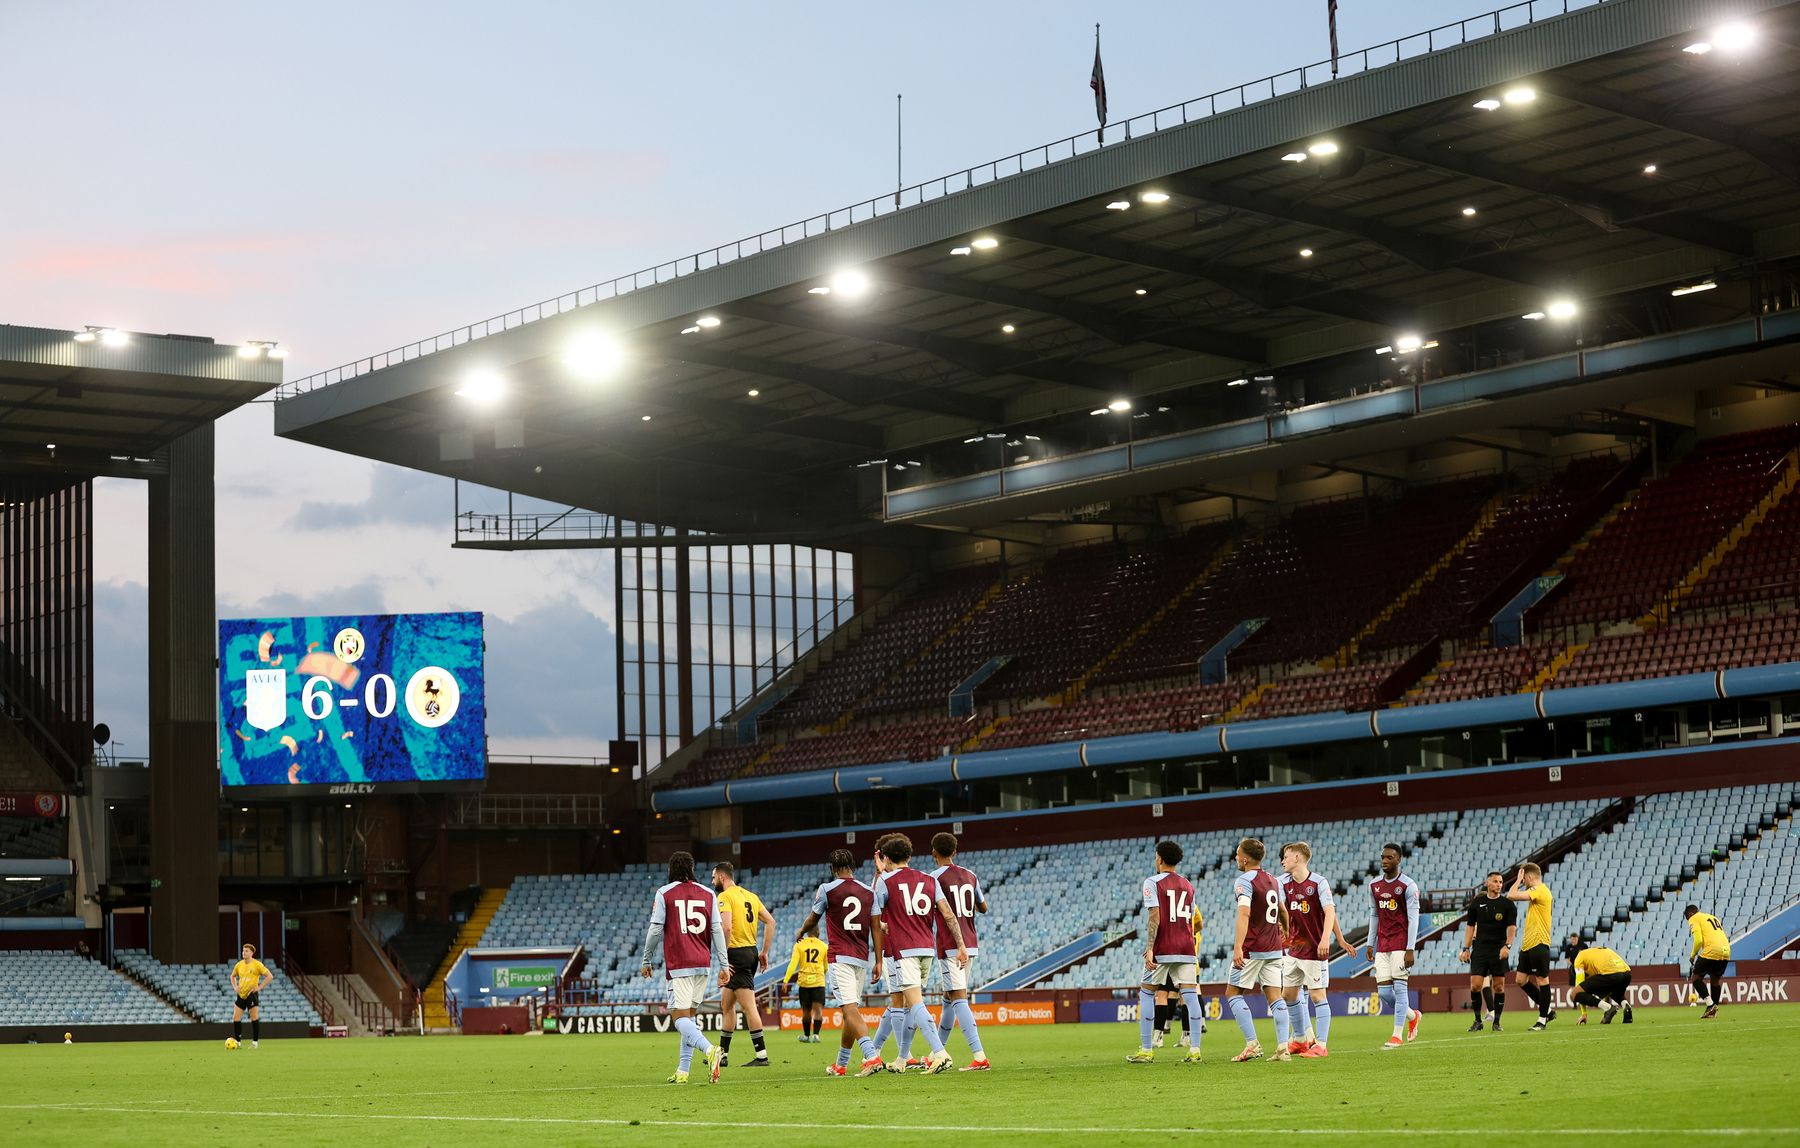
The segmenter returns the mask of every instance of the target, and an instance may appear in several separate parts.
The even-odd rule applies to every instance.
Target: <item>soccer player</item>
[[[776,923],[756,894],[736,884],[734,866],[728,862],[721,862],[713,867],[712,882],[718,897],[718,910],[727,940],[727,955],[731,976],[721,998],[722,1020],[722,1067],[729,1066],[729,1051],[736,1025],[738,1008],[743,1010],[755,1051],[754,1057],[746,1066],[768,1066],[771,1062],[766,1048],[761,1017],[755,997],[755,975],[769,968],[769,951]],[[757,948],[758,923],[763,926],[761,949]]]
[[[1193,1047],[1195,1039],[1194,1032],[1190,1030],[1188,1014],[1184,1006],[1177,1011],[1176,1005],[1180,1004],[1178,991],[1173,997],[1167,990],[1159,990],[1156,994],[1155,1026],[1152,1048],[1161,1048],[1172,1020],[1179,1015],[1183,1033],[1180,1044],[1184,1047]],[[1204,915],[1196,905],[1192,912],[1193,948],[1197,966],[1203,945]],[[1206,1021],[1202,1010],[1198,1031],[1201,1036],[1207,1032]]]
[[[680,850],[668,858],[668,882],[656,891],[642,949],[641,976],[652,976],[654,949],[660,940],[668,988],[668,1009],[681,1038],[677,1071],[666,1081],[671,1084],[686,1085],[695,1050],[706,1056],[712,1082],[716,1083],[723,1064],[723,1051],[708,1041],[693,1017],[709,993],[714,966],[721,967],[718,983],[722,990],[728,987],[732,973],[726,961],[726,940],[713,891],[697,882],[694,857]]]
[[[1267,848],[1259,839],[1247,838],[1240,841],[1235,857],[1239,872],[1233,886],[1237,906],[1233,950],[1233,969],[1226,986],[1227,1005],[1246,1040],[1245,1048],[1231,1060],[1236,1064],[1262,1057],[1249,1005],[1242,995],[1245,990],[1261,988],[1275,1024],[1276,1044],[1268,1059],[1285,1062],[1293,1057],[1289,1049],[1289,1015],[1284,997],[1283,974],[1286,938],[1290,925],[1288,911],[1273,877],[1260,867]]]
[[[959,927],[959,934],[954,936],[941,920],[936,930],[938,966],[946,985],[938,1025],[939,1042],[947,1044],[953,1027],[961,1028],[971,1053],[971,1061],[961,1071],[985,1071],[991,1067],[985,1053],[970,1000],[971,962],[979,955],[975,916],[989,912],[977,875],[957,862],[958,840],[951,833],[938,833],[932,839],[931,852],[936,867],[930,872]],[[950,959],[959,937],[968,958],[962,965]]]
[[[1333,936],[1346,951],[1354,951],[1354,946],[1343,936],[1330,884],[1310,870],[1311,845],[1302,841],[1282,846],[1281,862],[1284,872],[1276,881],[1287,910],[1288,923],[1283,968],[1284,994],[1294,1038],[1287,1046],[1289,1052],[1308,1058],[1328,1057],[1328,1036],[1332,1016],[1328,999],[1330,946]],[[1303,1037],[1294,1024],[1296,1011],[1309,1027]]]
[[[1504,874],[1496,871],[1486,875],[1483,888],[1470,905],[1460,959],[1470,964],[1470,998],[1474,1019],[1468,1031],[1482,1032],[1484,1015],[1489,1019],[1495,1032],[1502,1031],[1501,1018],[1504,1008],[1508,958],[1516,937],[1517,908],[1503,896]]]
[[[1624,1023],[1629,1024],[1634,1020],[1626,994],[1632,979],[1630,966],[1613,949],[1602,947],[1584,947],[1576,956],[1573,963],[1577,1002],[1584,1007],[1599,1007],[1602,1011],[1602,1024],[1610,1024],[1616,1015],[1622,1011]]]
[[[1579,932],[1571,932],[1565,939],[1561,948],[1561,955],[1568,964],[1568,974],[1572,999],[1574,995],[1574,988],[1580,981],[1576,966],[1576,959],[1587,946]],[[1578,1024],[1586,1025],[1588,1021],[1588,1007],[1577,1002],[1579,1018]]]
[[[1507,893],[1509,900],[1526,903],[1524,928],[1521,937],[1516,978],[1529,999],[1538,1006],[1539,1016],[1529,1031],[1542,1032],[1556,1016],[1549,981],[1553,894],[1543,882],[1541,867],[1528,860],[1521,865],[1514,883]]]
[[[1420,904],[1420,891],[1414,879],[1400,872],[1401,854],[1398,844],[1384,844],[1380,858],[1381,875],[1370,882],[1375,919],[1367,955],[1373,960],[1379,998],[1393,1009],[1394,1029],[1383,1050],[1401,1049],[1404,1042],[1416,1039],[1421,1014],[1410,1007],[1410,972],[1415,962]]]
[[[811,912],[802,926],[802,934],[816,929],[820,921],[825,920],[828,942],[828,976],[839,1002],[842,1028],[837,1063],[827,1067],[827,1076],[845,1077],[853,1048],[860,1047],[863,1058],[859,1077],[869,1077],[886,1069],[875,1043],[869,1038],[861,1007],[864,983],[870,967],[869,927],[875,902],[873,890],[856,879],[853,855],[846,849],[838,848],[829,855],[831,879],[821,885],[815,895]]]
[[[235,997],[233,1013],[233,1040],[242,1041],[242,1019],[247,1011],[251,1019],[252,1049],[259,1048],[260,1024],[260,992],[272,982],[271,972],[256,957],[256,946],[246,942],[242,947],[240,960],[233,967],[230,978]]]
[[[818,1033],[821,1029],[825,997],[825,970],[828,946],[818,938],[816,920],[812,925],[803,927],[792,951],[789,964],[783,976],[783,983],[798,979],[802,1028],[801,1043],[819,1043]]]
[[[1721,982],[1731,958],[1730,940],[1717,916],[1700,911],[1696,905],[1690,904],[1683,911],[1693,937],[1690,974],[1693,988],[1699,997],[1709,1002],[1701,1019],[1716,1017],[1721,1001]]]
[[[968,957],[958,921],[941,892],[935,878],[908,865],[912,852],[911,840],[902,834],[890,834],[883,852],[892,866],[876,883],[874,909],[874,976],[880,976],[884,955],[895,960],[894,984],[903,997],[906,1013],[897,1033],[902,1056],[910,1043],[910,1033],[923,1032],[931,1051],[923,1070],[928,1074],[941,1073],[953,1065],[923,1002],[923,988],[937,949],[933,912],[943,920],[955,942],[953,962],[966,966]]]
[[[1139,993],[1140,1048],[1126,1057],[1129,1063],[1150,1063],[1154,1061],[1153,1036],[1156,992],[1176,988],[1185,1006],[1191,1043],[1181,1062],[1192,1064],[1201,1061],[1199,1030],[1200,1005],[1192,926],[1193,886],[1176,871],[1184,853],[1178,842],[1163,840],[1156,845],[1155,874],[1142,883],[1143,905],[1148,915],[1145,932],[1144,974]]]
[[[877,1027],[873,1040],[877,1052],[883,1050],[890,1034],[899,1034],[906,1017],[904,997],[890,982],[891,978],[884,970],[872,973],[871,994],[888,997],[888,1004]],[[878,838],[874,847],[875,882],[878,887],[883,876],[894,867],[884,853],[885,845],[897,834],[887,833]],[[907,1045],[899,1048],[892,1067],[894,1071],[904,1072],[911,1067],[923,1067],[923,1062],[913,1059],[911,1046],[914,1042],[910,1033]]]

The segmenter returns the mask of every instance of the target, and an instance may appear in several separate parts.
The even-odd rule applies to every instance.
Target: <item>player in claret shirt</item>
[[[973,872],[956,861],[958,841],[951,833],[938,833],[932,839],[931,848],[935,867],[931,872],[960,929],[960,939],[967,952],[968,963],[960,964],[950,959],[955,950],[957,939],[940,919],[937,930],[939,972],[945,986],[938,1028],[941,1042],[947,1044],[953,1027],[960,1027],[971,1051],[971,1062],[961,1071],[985,1071],[991,1067],[986,1057],[969,997],[973,961],[978,955],[975,914],[988,912],[988,907],[979,880]]]
[[[693,1018],[700,1004],[710,996],[714,967],[724,968],[717,985],[722,991],[730,981],[730,969],[725,964],[726,942],[713,890],[696,882],[694,857],[680,850],[671,855],[668,865],[669,882],[656,891],[642,952],[641,976],[652,976],[655,947],[660,939],[668,987],[668,1006],[681,1040],[678,1068],[667,1083],[687,1084],[694,1051],[699,1050],[707,1059],[712,1083],[718,1081],[722,1051],[708,1041]]]
[[[1192,885],[1175,870],[1184,856],[1180,844],[1165,840],[1156,844],[1156,873],[1142,883],[1142,901],[1147,914],[1144,975],[1139,994],[1140,1048],[1126,1057],[1129,1063],[1152,1063],[1154,1058],[1155,997],[1159,990],[1177,989],[1186,1008],[1191,1044],[1182,1063],[1200,1062],[1200,1004],[1192,925],[1194,893]]]
[[[1342,934],[1330,884],[1310,869],[1311,851],[1308,842],[1295,842],[1282,846],[1281,861],[1284,873],[1276,880],[1288,913],[1286,955],[1283,971],[1284,996],[1288,1005],[1293,1040],[1287,1046],[1290,1053],[1309,1058],[1328,1057],[1328,1036],[1332,1016],[1328,999],[1330,946],[1333,935],[1347,952],[1355,948]],[[1303,1036],[1300,1025],[1306,1023],[1309,1029]]]
[[[1381,876],[1370,882],[1375,918],[1367,954],[1373,962],[1380,1000],[1393,1008],[1394,1026],[1392,1035],[1382,1048],[1392,1050],[1416,1038],[1421,1013],[1410,1007],[1409,973],[1415,962],[1420,898],[1417,882],[1400,872],[1401,853],[1398,844],[1383,845],[1380,862]]]
[[[893,867],[878,880],[875,891],[874,918],[875,964],[872,974],[879,978],[884,957],[894,960],[893,986],[903,995],[906,1015],[897,1035],[903,1056],[912,1032],[923,1032],[931,1051],[924,1069],[927,1074],[941,1073],[953,1065],[923,1002],[923,989],[937,950],[935,919],[941,917],[955,941],[953,961],[966,966],[968,956],[958,923],[933,876],[908,866],[913,851],[909,839],[901,834],[889,835],[882,852]]]
[[[822,918],[826,924],[828,947],[828,980],[838,997],[843,1025],[837,1062],[826,1069],[829,1076],[845,1077],[853,1049],[860,1047],[862,1062],[858,1076],[871,1076],[886,1069],[875,1044],[870,1040],[861,1010],[864,982],[871,964],[869,933],[874,901],[873,889],[856,879],[853,855],[840,847],[828,856],[832,877],[818,888],[810,914],[801,927],[801,936],[816,928]]]
[[[1233,969],[1226,990],[1229,1008],[1246,1040],[1245,1048],[1232,1059],[1235,1064],[1262,1057],[1249,1004],[1242,995],[1246,990],[1261,989],[1274,1021],[1276,1044],[1268,1059],[1279,1061],[1292,1060],[1289,1043],[1289,1016],[1284,997],[1283,974],[1289,913],[1272,876],[1260,867],[1266,851],[1262,841],[1247,837],[1240,842],[1235,857],[1239,872],[1234,884],[1236,917],[1233,952]]]

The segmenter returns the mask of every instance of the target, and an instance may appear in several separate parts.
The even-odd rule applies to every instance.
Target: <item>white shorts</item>
[[[668,1006],[671,1011],[693,1010],[698,1008],[709,999],[712,990],[716,985],[716,979],[708,975],[680,977],[668,980]]]
[[[1405,965],[1405,952],[1396,951],[1392,952],[1377,952],[1375,956],[1374,969],[1376,980],[1380,982],[1409,979],[1411,970]]]
[[[827,975],[829,985],[841,1007],[859,1007],[863,999],[863,986],[868,976],[868,969],[842,962],[835,962],[828,966]]]
[[[1285,987],[1298,987],[1310,990],[1323,990],[1329,988],[1329,967],[1327,962],[1316,960],[1308,960],[1290,956],[1285,959],[1283,970],[1283,983]]]
[[[1232,969],[1231,982],[1243,991],[1262,987],[1283,988],[1283,968],[1287,957],[1275,958],[1247,958],[1244,967]]]
[[[943,991],[968,991],[971,983],[973,963],[976,958],[971,955],[966,966],[959,966],[953,957],[942,957],[937,962]]]
[[[1181,963],[1168,963],[1158,962],[1154,968],[1145,974],[1142,981],[1144,985],[1159,988],[1176,988],[1183,985],[1198,985],[1197,964],[1193,962]]]
[[[897,992],[907,989],[916,988],[923,989],[928,980],[934,958],[926,957],[901,957],[896,963],[896,969],[892,977],[893,983],[893,991]]]

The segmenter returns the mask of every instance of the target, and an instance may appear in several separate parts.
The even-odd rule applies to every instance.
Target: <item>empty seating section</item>
[[[1567,525],[1626,463],[1621,457],[1605,454],[1574,460],[1541,484],[1503,503],[1485,529],[1421,590],[1362,642],[1364,650],[1415,647],[1435,637],[1467,637],[1486,624],[1489,618],[1476,615],[1475,609],[1516,575],[1535,576],[1540,570],[1520,570],[1546,540]]]
[[[1525,686],[1560,647],[1547,647],[1541,644],[1529,643],[1518,647],[1482,647],[1471,649],[1438,668],[1407,695],[1406,704],[1431,704],[1482,698],[1517,692]]]
[[[1212,521],[1164,544],[1126,547],[1107,542],[1065,549],[1003,583],[994,564],[944,574],[820,668],[765,718],[759,744],[711,748],[678,785],[1196,727],[1230,710],[1259,679],[1273,682],[1242,716],[1259,719],[1375,707],[1382,684],[1430,638],[1449,639],[1443,659],[1396,703],[1417,706],[1521,691],[1577,636],[1590,643],[1551,683],[1562,687],[1800,659],[1795,603],[1800,591],[1800,493],[1764,502],[1790,475],[1800,424],[1704,440],[1662,478],[1650,480],[1560,563],[1566,580],[1528,619],[1526,645],[1506,649],[1487,646],[1485,613],[1543,570],[1533,568],[1612,498],[1629,460],[1617,452],[1582,456],[1510,499],[1494,499],[1502,479],[1492,473],[1420,485],[1387,499],[1339,499],[1302,505],[1260,533],[1242,522]],[[1631,626],[1660,602],[1759,503],[1768,511],[1690,592],[1672,623],[1590,640],[1588,633]],[[1199,660],[1236,627],[1252,618],[1268,620],[1229,655],[1230,684],[1200,687]],[[1010,659],[975,690],[975,719],[961,724],[947,717],[949,694],[992,659]],[[1354,664],[1333,668],[1328,658],[1348,653]]]
[[[227,1022],[231,1021],[235,998],[231,987],[229,962],[208,965],[164,964],[142,950],[122,950],[117,954],[119,966],[201,1020],[209,1022]],[[262,1021],[302,1022],[315,1026],[323,1024],[318,1013],[294,985],[277,969],[271,968],[271,982],[260,994],[259,1016]]]
[[[1631,620],[1646,613],[1774,487],[1781,473],[1781,460],[1800,440],[1800,426],[1784,427],[1705,440],[1663,477],[1643,484],[1638,494],[1589,544],[1574,555],[1566,570],[1567,581],[1542,612],[1541,625],[1551,627],[1609,620]]]
[[[1792,895],[1796,887],[1791,815],[1800,798],[1794,784],[1657,794],[1640,799],[1629,819],[1547,870],[1544,879],[1554,892],[1557,939],[1577,931],[1618,951],[1631,964],[1686,962],[1690,941],[1680,910],[1690,901],[1719,916],[1733,935]],[[1754,854],[1743,850],[1748,838],[1764,833],[1764,823],[1781,830],[1761,837]]]
[[[980,743],[981,750],[999,750],[1023,746],[1134,734],[1197,729],[1229,709],[1245,691],[1240,683],[1162,688],[1108,696],[1092,696],[1064,706],[1052,706],[1015,713]]]
[[[67,856],[67,823],[62,819],[22,818],[0,818],[0,857],[20,859],[49,859]]]
[[[1800,616],[1789,603],[1780,613],[1664,626],[1599,638],[1587,646],[1553,681],[1557,687],[1571,687],[1632,678],[1655,678],[1738,667],[1800,660]]]
[[[152,1024],[187,1023],[191,1019],[127,977],[85,957],[68,953],[0,951],[0,1025]],[[54,1033],[43,1033],[40,1039],[54,1039]]]
[[[977,605],[1000,576],[999,565],[990,563],[940,574],[929,588],[906,599],[844,651],[835,654],[769,713],[767,724],[796,726],[819,725],[836,720]]]
[[[979,731],[979,723],[969,719],[942,716],[856,726],[841,733],[797,737],[773,747],[769,760],[756,766],[752,773],[758,776],[899,760],[932,760],[948,752],[954,752],[961,742]]]
[[[1375,689],[1395,671],[1398,658],[1360,663],[1336,669],[1318,671],[1302,670],[1283,679],[1261,697],[1245,714],[1246,719],[1262,719],[1328,711],[1357,711],[1375,708]]]

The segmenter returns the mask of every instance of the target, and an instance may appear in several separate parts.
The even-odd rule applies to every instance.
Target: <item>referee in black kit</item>
[[[1474,1018],[1468,1032],[1482,1031],[1484,1013],[1491,1017],[1493,1031],[1502,1032],[1501,1017],[1505,1002],[1505,980],[1517,925],[1516,905],[1504,895],[1504,874],[1492,871],[1469,908],[1461,959],[1470,963],[1470,998]]]

